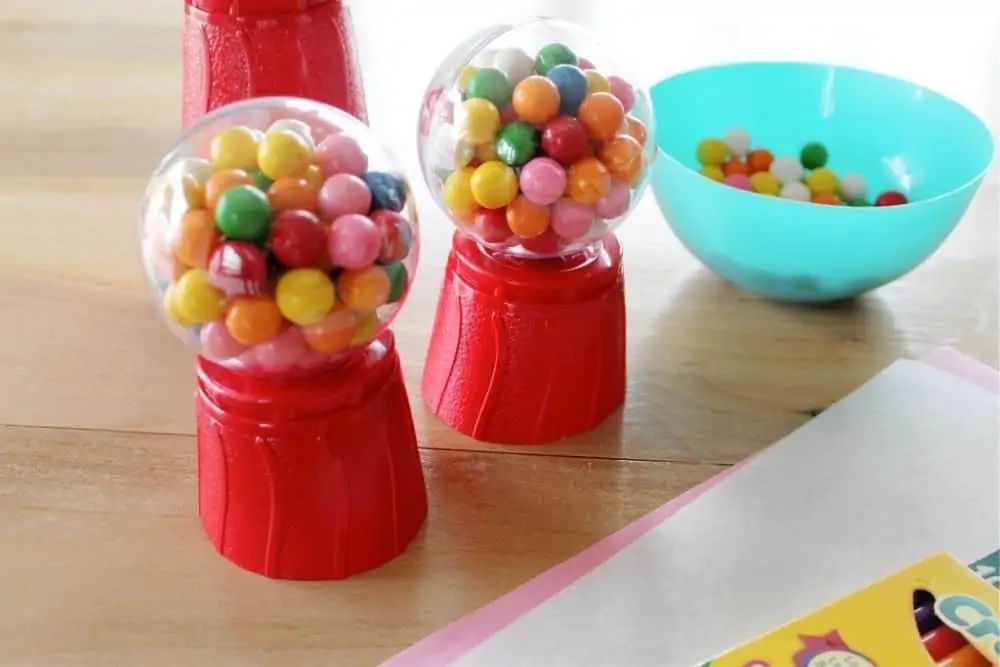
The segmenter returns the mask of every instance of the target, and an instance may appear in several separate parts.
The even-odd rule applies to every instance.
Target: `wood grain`
[[[947,343],[994,366],[998,365],[998,191],[994,179],[984,187],[964,222],[934,257],[904,279],[854,303],[813,309],[768,303],[717,280],[683,250],[648,196],[622,231],[627,270],[629,390],[625,409],[594,431],[553,446],[506,448],[477,443],[447,429],[424,409],[416,390],[451,229],[417,181],[423,261],[408,304],[395,325],[422,446],[432,506],[426,529],[403,557],[376,572],[336,585],[275,583],[242,573],[215,555],[197,523],[194,479],[192,354],[160,322],[139,267],[135,217],[145,180],[174,138],[180,118],[180,0],[5,0],[0,7],[0,405],[0,663],[4,667],[373,665],[442,625],[494,599],[731,464],[782,437],[899,357],[914,357]],[[447,40],[427,40],[411,27],[432,16],[443,33],[465,31],[507,12],[538,11],[586,18],[594,3],[518,0],[497,7],[444,0],[392,5],[394,21],[385,20],[389,0],[371,0],[355,6],[374,130],[395,146],[408,174],[418,174],[413,134],[418,102],[435,64],[452,47]],[[705,45],[666,41],[661,60],[680,63]],[[386,42],[408,54],[404,62],[383,56]],[[974,103],[989,89],[978,82],[967,90]],[[702,13],[692,25],[709,25]]]

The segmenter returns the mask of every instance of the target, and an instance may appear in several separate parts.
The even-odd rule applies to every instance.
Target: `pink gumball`
[[[578,60],[578,67],[582,70],[592,70],[596,69],[595,65],[589,59],[580,57]]]
[[[623,79],[617,76],[611,76],[607,78],[611,88],[611,92],[622,104],[627,114],[632,109],[635,103],[635,94],[633,86]]]
[[[733,174],[724,178],[723,183],[732,187],[748,191],[753,191],[753,186],[749,177],[743,174]]]
[[[247,347],[232,337],[227,328],[224,321],[220,319],[210,322],[202,327],[200,334],[200,339],[204,355],[212,359],[221,361],[236,357],[246,352]]]
[[[308,350],[302,332],[296,327],[291,327],[275,338],[267,342],[255,346],[252,351],[253,358],[262,370],[269,373],[284,373],[293,370],[299,359]]]
[[[546,206],[555,202],[562,196],[566,189],[567,181],[566,171],[560,164],[550,158],[542,157],[531,160],[522,168],[519,180],[520,190],[528,200],[541,206]]]
[[[371,208],[372,200],[372,193],[366,182],[357,176],[351,174],[341,173],[330,177],[324,183],[319,192],[319,208],[322,214],[329,219],[335,219],[348,214],[367,214]]]
[[[366,172],[368,167],[368,157],[358,143],[351,137],[342,133],[327,136],[317,147],[316,156],[317,163],[325,175],[329,175],[345,173],[360,176]]]
[[[550,227],[561,237],[567,240],[579,239],[588,233],[593,223],[595,216],[594,208],[590,205],[567,199],[561,199],[552,206]]]
[[[631,198],[631,193],[628,184],[621,180],[617,179],[612,179],[610,188],[607,195],[596,204],[594,208],[598,217],[605,219],[612,219],[617,218],[623,215],[627,212]]]
[[[378,225],[366,216],[357,214],[349,214],[337,218],[331,226],[329,236],[329,256],[334,265],[347,269],[361,269],[372,265],[377,259],[381,249],[382,237]]]

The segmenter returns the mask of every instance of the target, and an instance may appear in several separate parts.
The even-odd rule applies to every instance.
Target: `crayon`
[[[937,667],[991,667],[990,661],[985,657],[973,646],[967,644],[966,646],[943,659],[937,663]]]
[[[932,660],[939,662],[958,652],[969,645],[964,636],[946,625],[943,625],[922,637],[923,644]]]
[[[919,634],[922,638],[943,625],[941,619],[935,614],[933,601],[921,605],[915,609],[915,620]]]

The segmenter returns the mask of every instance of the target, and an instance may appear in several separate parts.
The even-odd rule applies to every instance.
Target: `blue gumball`
[[[586,76],[580,68],[572,65],[564,64],[556,66],[549,70],[547,76],[557,86],[560,97],[560,106],[559,113],[563,115],[575,115],[578,109],[588,92],[588,84]]]
[[[362,177],[372,192],[372,211],[379,210],[387,210],[399,212],[404,209],[407,198],[406,182],[400,175],[388,172],[373,172],[366,172]]]

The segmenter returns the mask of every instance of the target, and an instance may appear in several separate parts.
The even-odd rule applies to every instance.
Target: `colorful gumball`
[[[835,173],[826,168],[818,167],[813,170],[806,179],[806,183],[814,195],[823,194],[835,194],[839,191],[840,187],[839,181]]]
[[[625,135],[621,135],[601,145],[597,156],[607,168],[611,176],[627,183],[632,181],[641,170],[643,161],[642,146],[632,137]]]
[[[793,181],[783,185],[779,195],[782,198],[803,202],[807,202],[811,201],[812,193],[806,185],[797,181]]]
[[[753,191],[752,183],[750,179],[746,174],[740,173],[735,173],[726,176],[723,181],[724,184],[737,189],[749,191]]]
[[[786,157],[778,157],[773,160],[768,170],[779,180],[782,185],[799,182],[803,180],[805,176],[804,168],[798,158]]]
[[[748,165],[742,160],[736,157],[732,157],[722,165],[722,170],[725,176],[744,175],[749,176],[750,172]]]
[[[595,211],[593,205],[563,198],[552,207],[551,220],[552,229],[563,239],[570,241],[583,237],[589,232],[595,218]]]
[[[235,358],[247,351],[248,346],[235,339],[229,331],[223,319],[216,319],[202,326],[199,336],[203,352],[208,357],[217,361]]]
[[[637,141],[641,146],[645,146],[647,138],[647,131],[645,125],[638,119],[632,116],[628,116],[626,119],[627,129],[628,135]]]
[[[614,138],[618,132],[625,118],[625,109],[621,101],[611,93],[596,93],[586,96],[579,108],[577,117],[586,130],[589,138],[604,141]]]
[[[704,166],[700,169],[699,173],[704,176],[718,182],[722,182],[725,178],[725,174],[721,166],[714,165],[710,165],[708,166]]]
[[[228,239],[243,240],[256,240],[265,235],[272,220],[273,212],[266,194],[254,186],[246,185],[237,185],[225,191],[220,197],[214,211],[215,220],[221,233]]]
[[[767,171],[759,171],[750,175],[750,180],[754,191],[760,194],[772,196],[776,196],[780,193],[782,185],[776,176]]]
[[[748,132],[741,128],[733,128],[726,132],[722,140],[725,145],[729,155],[742,158],[746,156],[750,150],[750,137]]]
[[[475,169],[471,167],[464,167],[451,173],[443,184],[442,195],[445,203],[452,212],[459,214],[470,213],[478,207],[472,192],[471,182]]]
[[[514,233],[507,221],[507,208],[496,209],[481,209],[476,210],[473,216],[473,223],[478,233],[485,242],[492,244],[502,244],[508,242]]]
[[[535,73],[535,60],[522,49],[513,47],[501,48],[492,57],[492,67],[504,72],[515,86]]]
[[[349,346],[354,335],[357,319],[357,312],[346,307],[341,307],[335,309],[319,321],[302,328],[305,343],[312,349],[329,354],[340,352]]]
[[[549,207],[537,204],[528,199],[523,194],[514,199],[506,208],[506,219],[508,227],[513,233],[522,238],[531,238],[541,235],[549,228],[552,212]]]
[[[875,202],[875,206],[891,206],[904,205],[908,203],[908,199],[902,192],[896,191],[886,191],[878,196]]]
[[[500,127],[500,113],[497,107],[489,101],[481,98],[467,99],[459,108],[460,112],[456,114],[456,127],[461,138],[472,144],[478,144],[493,140]]]
[[[210,282],[228,295],[249,295],[263,293],[268,280],[269,268],[267,259],[263,251],[256,244],[238,241],[228,241],[221,244],[214,252],[209,263],[208,271]]]
[[[492,67],[484,67],[475,71],[470,78],[465,88],[466,99],[485,99],[498,109],[503,109],[510,103],[514,86],[509,76],[502,70]]]
[[[271,228],[268,245],[275,258],[285,266],[291,268],[307,267],[317,264],[325,254],[327,243],[327,233],[319,219],[315,214],[307,210],[289,210],[281,213],[276,217]]]
[[[800,162],[805,169],[812,170],[821,168],[825,166],[828,160],[829,156],[827,149],[822,143],[816,142],[812,142],[805,145],[800,153]]]
[[[406,258],[412,241],[412,234],[409,223],[400,213],[386,209],[371,212],[370,219],[378,229],[380,238],[380,248],[376,260],[380,263],[398,262]]]
[[[571,166],[567,173],[567,193],[570,199],[587,204],[595,204],[607,195],[610,189],[611,175],[603,163],[596,158],[588,157],[578,161]]]
[[[559,113],[560,100],[559,91],[554,81],[542,76],[532,75],[519,82],[513,91],[513,109],[522,121],[535,125],[545,124]]]
[[[241,185],[257,186],[256,182],[248,172],[241,170],[224,170],[213,173],[206,183],[205,188],[205,204],[208,209],[216,209],[219,200],[225,192],[234,187]]]
[[[618,179],[613,178],[608,193],[594,205],[594,212],[597,216],[606,220],[614,219],[623,215],[627,212],[631,202],[631,189],[628,183]]]
[[[868,188],[865,180],[860,174],[846,174],[840,181],[840,195],[846,201],[851,202],[859,200],[864,200],[868,193]]]
[[[539,205],[546,206],[556,202],[566,192],[567,182],[566,170],[556,161],[546,156],[529,161],[522,169],[519,179],[520,190],[527,199]]]
[[[557,87],[560,100],[559,113],[563,115],[575,115],[584,99],[588,94],[588,79],[581,69],[573,65],[563,64],[551,68],[546,75]]]
[[[299,178],[304,177],[309,167],[313,162],[313,152],[309,142],[294,132],[287,130],[279,130],[267,133],[260,142],[257,155],[257,165],[261,172],[273,181],[288,177]]]
[[[321,214],[328,220],[333,220],[342,216],[352,214],[367,214],[372,207],[372,192],[366,183],[361,177],[345,173],[341,173],[330,177],[323,185],[318,194],[318,207]]]
[[[616,76],[612,76],[608,78],[611,94],[618,99],[627,114],[631,111],[635,103],[635,93],[632,85],[620,77]]]
[[[513,201],[518,192],[518,179],[512,168],[500,161],[489,161],[476,168],[471,177],[470,186],[473,198],[479,206],[492,209],[501,208]]]
[[[334,265],[346,269],[362,269],[374,263],[377,259],[382,248],[382,235],[378,227],[369,217],[358,214],[346,214],[335,219],[330,226],[328,241],[328,256]]]
[[[600,73],[593,69],[584,71],[587,82],[587,93],[606,92],[612,92],[610,82]]]
[[[746,164],[751,175],[760,172],[767,172],[775,159],[771,152],[765,149],[755,149],[750,151],[746,155]]]
[[[536,129],[527,123],[518,121],[506,124],[500,130],[493,145],[496,157],[507,165],[514,167],[520,167],[536,156],[540,149],[540,138]]]
[[[274,299],[268,295],[236,297],[231,303],[226,313],[225,320],[227,330],[234,339],[244,345],[252,346],[267,342],[279,334],[283,325],[283,318],[282,313]]]
[[[385,271],[379,266],[371,266],[363,269],[344,271],[338,278],[336,287],[338,296],[346,307],[359,312],[372,311],[387,303],[391,287],[389,278]]]
[[[705,139],[697,146],[697,158],[699,163],[703,166],[716,166],[720,167],[726,163],[729,158],[730,153],[726,145],[722,140],[716,139]]]
[[[562,116],[554,119],[545,125],[542,134],[542,148],[546,156],[567,166],[584,157],[589,149],[587,130],[577,118],[566,116]]]
[[[320,143],[316,150],[316,167],[327,177],[337,174],[351,174],[360,177],[368,168],[368,158],[358,142],[354,138],[342,133],[329,136]]]
[[[542,75],[547,75],[552,68],[561,65],[567,65],[578,66],[579,60],[577,56],[568,46],[558,43],[552,43],[541,48],[538,52],[535,59],[535,73]]]
[[[334,284],[325,272],[315,268],[300,268],[287,271],[278,279],[275,290],[275,300],[283,317],[294,324],[303,325],[313,324],[327,315],[336,303]]]
[[[836,194],[829,192],[818,192],[812,195],[812,202],[817,204],[832,205],[839,205],[843,203]]]
[[[302,210],[315,212],[318,206],[319,194],[319,189],[310,183],[309,179],[304,178],[286,178],[277,180],[270,184],[266,191],[271,205],[276,213],[292,210]]]
[[[175,258],[187,267],[206,268],[212,253],[218,245],[221,239],[214,217],[211,212],[205,209],[188,210],[182,217],[178,226],[172,236],[171,245]]]
[[[248,171],[256,169],[258,160],[258,136],[252,129],[242,126],[234,126],[226,129],[216,135],[212,140],[210,150],[212,168],[216,171],[229,170],[241,170]]]

